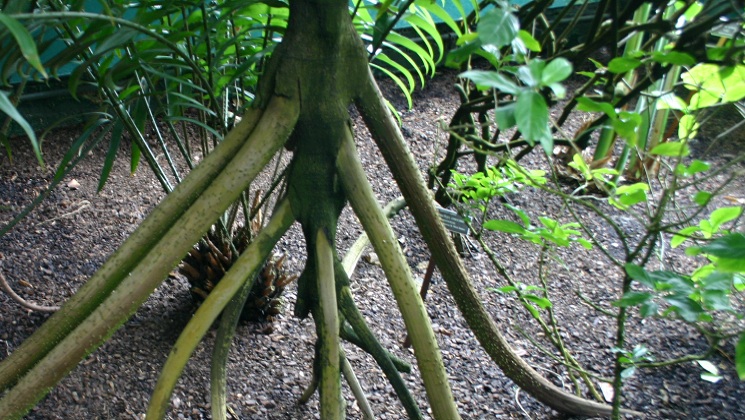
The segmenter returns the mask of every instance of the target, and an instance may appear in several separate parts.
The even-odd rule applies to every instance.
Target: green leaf
[[[552,303],[548,299],[531,294],[527,294],[523,296],[525,299],[530,301],[536,304],[542,309],[546,309],[552,307]]]
[[[648,292],[636,292],[632,291],[624,294],[622,298],[612,303],[613,306],[625,307],[636,306],[644,303],[652,299],[653,295]]]
[[[640,314],[643,318],[657,316],[659,309],[659,305],[653,301],[649,300],[641,304],[640,309],[639,307]]]
[[[651,56],[651,59],[656,62],[664,64],[669,64],[683,66],[692,66],[696,64],[696,60],[690,55],[686,53],[677,51],[667,50],[661,51],[654,51]]]
[[[699,231],[701,229],[697,226],[690,226],[682,229],[672,237],[671,242],[671,247],[676,248],[686,240],[694,233]]]
[[[529,142],[533,143],[537,140],[543,144],[543,140],[550,136],[550,132],[548,128],[549,118],[549,110],[544,98],[538,92],[530,91],[526,91],[519,95],[516,102],[515,113],[518,128],[522,134]],[[550,154],[552,150],[545,151]]]
[[[719,238],[705,246],[698,248],[701,251],[720,258],[729,259],[741,259],[745,260],[745,235],[741,233],[733,233],[720,238]]]
[[[490,88],[494,88],[504,93],[517,94],[521,89],[516,83],[499,73],[494,71],[471,70],[460,74],[460,77],[466,78],[472,81],[480,88],[485,87]]]
[[[616,57],[609,62],[608,67],[608,71],[616,74],[625,73],[638,67],[642,64],[642,61],[638,59],[627,57]]]
[[[692,323],[698,321],[700,316],[706,311],[696,302],[686,296],[678,295],[665,297],[665,300],[672,306],[672,310],[680,316],[684,321]]]
[[[535,52],[540,52],[541,50],[540,43],[528,32],[524,30],[520,30],[518,33],[518,36],[528,50]]]
[[[561,58],[556,58],[548,63],[543,70],[541,77],[541,82],[544,86],[563,81],[571,75],[573,68],[571,64],[567,59]]]
[[[38,162],[43,169],[45,166],[42,158],[40,146],[33,129],[23,116],[18,111],[8,96],[7,92],[3,91],[0,91],[0,111],[6,114],[22,128],[28,137],[30,141]]]
[[[735,350],[735,365],[738,376],[741,381],[745,381],[745,331],[740,336],[736,345]]]
[[[482,16],[477,26],[477,31],[480,39],[483,44],[490,44],[499,47],[510,45],[513,40],[517,37],[519,30],[519,19],[509,11],[499,7],[495,7]]]
[[[502,293],[508,293],[513,292],[517,290],[517,287],[509,285],[508,286],[504,286],[499,288],[489,288],[489,290]]]
[[[709,163],[705,162],[695,159],[688,167],[683,164],[679,164],[675,169],[675,174],[680,176],[687,177],[691,176],[698,173],[704,172],[709,170],[711,166]]]
[[[701,295],[704,307],[710,310],[717,311],[732,311],[733,309],[730,302],[728,291],[716,290],[708,290],[701,293]]]
[[[633,279],[644,285],[653,289],[655,288],[655,281],[651,278],[649,274],[644,268],[632,263],[627,263],[624,268],[628,276]]]
[[[494,118],[500,130],[505,130],[510,128],[516,125],[515,112],[515,103],[510,103],[505,105],[499,104],[494,110]]]
[[[679,121],[678,132],[678,139],[689,139],[693,138],[697,135],[700,124],[694,115],[688,114],[682,116]]]
[[[686,144],[682,142],[665,142],[659,144],[653,148],[649,153],[653,155],[668,156],[687,156],[690,154],[690,150]]]
[[[21,52],[24,57],[43,77],[48,78],[47,74],[41,62],[34,39],[25,27],[17,20],[1,12],[0,13],[0,24],[4,24],[15,39],[21,50]]]
[[[708,204],[713,196],[713,194],[709,192],[705,191],[699,191],[692,198],[694,202],[700,206],[704,206]]]
[[[108,178],[118,151],[124,127],[121,120],[117,119],[114,125],[108,150],[105,159],[98,185],[97,190],[100,193],[103,189]]]
[[[605,102],[598,102],[586,97],[578,97],[577,100],[578,105],[577,109],[581,111],[594,112],[601,112],[607,115],[612,118],[617,118],[617,114],[612,104]]]
[[[613,192],[614,196],[609,197],[609,202],[613,205],[623,210],[627,209],[635,204],[647,201],[647,197],[646,192],[649,188],[647,184],[641,183],[637,183],[619,187]]]
[[[483,226],[485,229],[493,231],[499,231],[508,233],[519,234],[526,232],[525,228],[514,222],[505,220],[490,220],[485,222]]]
[[[621,371],[620,376],[621,378],[626,379],[634,375],[636,368],[633,366],[626,368]]]
[[[710,223],[715,231],[723,224],[739,217],[742,212],[743,208],[738,206],[739,207],[725,207],[719,208],[713,211],[709,218]]]

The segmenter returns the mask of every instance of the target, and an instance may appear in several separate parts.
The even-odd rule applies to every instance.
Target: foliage
[[[638,309],[641,317],[668,317],[692,324],[707,338],[712,350],[685,360],[703,359],[732,338],[740,336],[735,353],[735,367],[741,379],[745,370],[745,332],[730,320],[743,318],[741,309],[730,300],[743,290],[742,222],[742,207],[723,206],[718,198],[737,174],[736,170],[712,190],[701,187],[703,181],[712,181],[711,173],[722,174],[745,159],[743,154],[723,166],[692,158],[691,144],[706,121],[706,113],[743,98],[743,40],[737,35],[711,46],[708,34],[725,15],[737,30],[742,28],[742,11],[721,2],[640,2],[617,8],[614,2],[600,1],[594,16],[577,43],[566,42],[585,7],[565,10],[555,21],[540,20],[546,4],[534,4],[518,11],[501,2],[483,14],[475,33],[462,36],[447,63],[464,68],[460,89],[462,103],[450,123],[448,147],[445,158],[430,171],[430,186],[438,188],[436,197],[442,205],[456,204],[467,215],[474,206],[483,216],[507,209],[517,220],[499,220],[483,217],[472,231],[507,285],[494,290],[532,297],[537,290],[547,297],[551,286],[545,282],[545,248],[577,242],[597,249],[616,269],[623,281],[618,286],[619,299],[609,308],[587,301],[592,307],[616,320],[617,340],[614,346],[614,406],[621,404],[621,383],[639,368],[668,364],[650,360],[649,350],[640,343],[630,349],[624,334],[630,309]],[[548,181],[529,185],[563,201],[565,214],[556,218],[540,218],[541,225],[533,224],[525,211],[510,204],[512,178],[498,181],[507,188],[487,188],[483,180],[493,178],[492,174],[528,172],[519,161],[538,145],[550,169]],[[491,231],[507,233],[539,246],[539,286],[512,278],[481,236]],[[706,258],[694,272],[680,272],[666,267],[665,246],[659,239],[670,234],[673,249],[690,240],[698,243],[687,248],[686,254]],[[621,256],[597,239],[594,223],[600,223],[620,240]],[[642,236],[636,236],[603,205],[604,201],[643,226]],[[593,119],[570,135],[564,127],[570,113],[587,112]],[[471,175],[454,171],[460,159],[472,154],[478,170]],[[562,83],[571,74],[585,82],[568,99]],[[521,303],[546,332],[539,310],[522,299]],[[568,354],[564,344],[545,334],[560,356]],[[485,201],[485,192],[505,195],[502,200]],[[708,381],[718,374],[702,361]],[[592,225],[580,213],[581,208],[596,216]],[[561,185],[568,180],[580,184],[568,192]],[[610,19],[602,25],[605,10],[610,10]],[[594,71],[586,71],[585,60],[591,62]],[[558,117],[548,111],[551,105],[558,109]],[[557,310],[555,301],[542,309]],[[614,150],[616,138],[623,142]],[[662,269],[648,268],[658,263]],[[564,23],[569,29],[557,30]]]

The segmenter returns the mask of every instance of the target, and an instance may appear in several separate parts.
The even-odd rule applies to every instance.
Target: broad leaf
[[[526,232],[525,228],[514,222],[505,220],[489,220],[483,224],[485,229],[493,231],[499,231],[508,233],[521,234]]]
[[[650,152],[650,154],[664,156],[671,156],[675,157],[680,156],[686,156],[690,154],[690,150],[686,144],[681,142],[664,142],[654,147]]]
[[[629,57],[616,57],[609,62],[608,67],[608,71],[618,74],[621,73],[625,73],[638,67],[642,64],[641,60]]]
[[[613,306],[625,307],[636,306],[648,301],[652,299],[653,295],[648,292],[635,292],[631,291],[624,294],[622,298],[612,303]]]
[[[541,77],[541,83],[544,85],[550,85],[564,80],[571,75],[573,68],[570,62],[563,58],[556,58],[548,63],[543,70]]]
[[[516,94],[522,89],[514,82],[508,78],[497,72],[493,71],[470,70],[460,74],[460,77],[466,78],[472,81],[480,88],[484,87],[493,88],[505,93]]]
[[[480,20],[477,27],[479,38],[483,44],[491,44],[500,47],[507,46],[517,37],[519,30],[519,21],[516,16],[507,10],[500,7],[495,7],[483,15]]]
[[[538,92],[530,91],[526,91],[519,95],[516,102],[515,113],[518,128],[524,137],[530,142],[540,141],[544,148],[547,146],[544,141],[551,136],[548,126],[549,122],[549,112],[548,107],[543,97]],[[550,149],[545,151],[550,154],[553,151]]]

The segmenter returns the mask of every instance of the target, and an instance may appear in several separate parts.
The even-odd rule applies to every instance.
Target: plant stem
[[[285,200],[280,204],[271,220],[259,234],[210,293],[186,326],[174,345],[163,368],[159,379],[152,394],[147,414],[148,418],[159,419],[163,418],[173,390],[179,377],[192,353],[215,320],[244,284],[249,284],[249,290],[255,279],[258,272],[276,243],[294,221],[293,215],[288,202]]]
[[[319,392],[320,396],[320,408],[321,418],[331,420],[344,418],[344,401],[341,394],[340,371],[340,346],[338,334],[340,324],[337,305],[337,298],[334,271],[334,252],[327,236],[322,229],[317,229],[315,241],[317,250],[316,254],[317,282],[319,309],[313,312],[320,343],[321,371]]]
[[[460,417],[451,393],[442,358],[426,310],[418,292],[405,259],[392,230],[375,197],[357,156],[350,132],[343,142],[337,161],[339,172],[345,174],[341,181],[350,203],[368,235],[379,258],[400,310],[415,349],[415,353],[432,409],[434,417],[440,419],[455,419]]]

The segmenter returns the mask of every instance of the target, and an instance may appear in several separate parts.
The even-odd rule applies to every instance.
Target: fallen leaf
[[[611,403],[613,399],[614,392],[612,384],[605,382],[599,382],[599,387],[604,398],[606,402]]]

